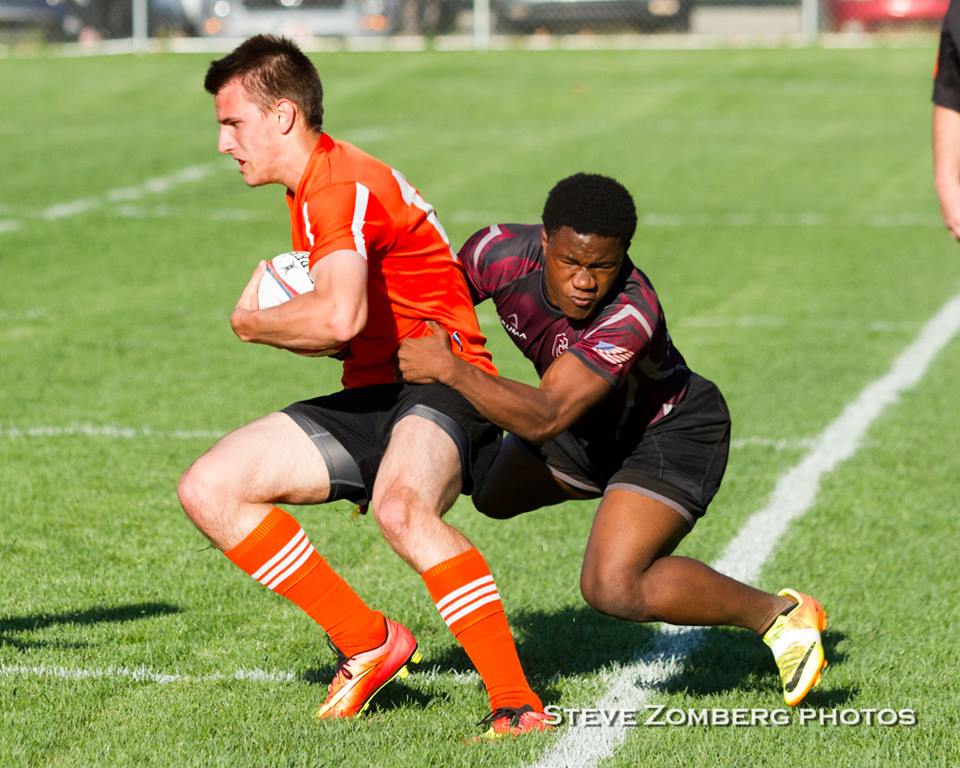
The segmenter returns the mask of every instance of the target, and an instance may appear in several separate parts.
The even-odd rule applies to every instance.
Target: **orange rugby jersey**
[[[310,252],[309,268],[325,256],[342,249],[358,251],[368,262],[368,319],[365,327],[350,343],[341,381],[346,388],[396,382],[397,350],[402,339],[429,335],[425,321],[432,319],[444,326],[454,339],[453,349],[459,356],[488,373],[497,374],[489,352],[485,348],[462,267],[450,247],[448,239],[433,209],[399,172],[348,143],[337,141],[322,133],[294,195],[287,191],[293,249]]]

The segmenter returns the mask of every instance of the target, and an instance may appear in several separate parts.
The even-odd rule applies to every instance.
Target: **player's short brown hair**
[[[322,131],[323,115],[323,88],[318,72],[310,60],[292,40],[275,35],[258,35],[248,39],[226,56],[211,62],[205,77],[204,88],[214,96],[229,82],[239,79],[255,103],[265,112],[273,108],[278,99],[288,99],[300,107],[310,128],[318,133]]]

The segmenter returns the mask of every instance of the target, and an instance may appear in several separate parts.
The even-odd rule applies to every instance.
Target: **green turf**
[[[219,433],[302,397],[336,388],[337,365],[238,343],[229,330],[228,313],[256,260],[289,247],[281,190],[248,191],[216,151],[212,105],[200,86],[207,56],[0,59],[0,136],[4,144],[0,210],[0,478],[6,510],[0,530],[0,666],[76,670],[137,669],[184,676],[166,684],[114,676],[66,680],[23,673],[0,675],[0,765],[75,766],[527,765],[543,753],[552,738],[466,747],[486,706],[482,690],[416,576],[382,543],[372,520],[352,521],[343,504],[298,511],[318,547],[368,600],[410,626],[421,640],[428,672],[386,689],[368,719],[318,726],[309,715],[323,697],[334,662],[314,624],[242,575],[183,518],[174,491],[179,474],[213,439],[179,432]],[[336,54],[314,56],[327,90],[327,126],[400,168],[434,206],[456,244],[491,221],[535,220],[550,184],[571,171],[593,170],[616,175],[633,190],[644,221],[631,252],[661,293],[674,339],[694,369],[718,381],[733,412],[736,447],[720,495],[682,552],[713,560],[804,448],[867,383],[879,376],[960,284],[960,255],[938,223],[929,162],[929,76],[935,40],[926,49]],[[764,589],[788,584],[820,595],[832,615],[831,666],[810,702],[818,708],[917,708],[920,723],[914,728],[637,728],[608,765],[724,764],[953,765],[959,753],[952,650],[958,622],[952,539],[960,490],[960,423],[955,399],[960,347],[954,340],[920,385],[873,425],[859,454],[826,479],[815,507],[790,531],[759,580]],[[450,514],[493,565],[529,675],[548,703],[589,707],[602,692],[605,670],[641,651],[654,630],[605,619],[584,606],[576,583],[593,505],[568,504],[501,524],[481,519],[463,499]],[[776,679],[764,647],[741,631],[715,631],[656,699],[673,707],[780,707]],[[194,165],[212,169],[204,179],[117,205],[107,195]],[[501,370],[530,381],[531,372],[499,329],[490,307],[479,310]],[[86,426],[131,428],[136,436],[17,435],[16,430]],[[211,681],[240,669],[293,674],[289,682]],[[86,213],[48,221],[51,205],[92,200]],[[792,440],[781,451],[755,441]]]

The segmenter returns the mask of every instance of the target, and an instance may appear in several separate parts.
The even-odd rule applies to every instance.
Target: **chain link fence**
[[[241,38],[264,32],[285,34],[298,38],[379,38],[391,36],[470,36],[477,47],[486,46],[495,36],[703,34],[728,39],[765,35],[816,37],[819,32],[935,29],[945,14],[950,0],[0,0],[0,42],[25,35],[49,41],[160,37]]]

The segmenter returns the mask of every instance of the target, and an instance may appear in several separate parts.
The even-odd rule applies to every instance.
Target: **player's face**
[[[619,238],[588,234],[580,234],[565,225],[549,236],[543,231],[541,237],[545,266],[545,283],[549,300],[570,319],[586,319],[592,315],[611,288],[620,270],[624,256],[624,247]]]
[[[239,80],[231,80],[215,96],[216,115],[219,125],[218,152],[231,155],[238,164],[239,170],[248,186],[256,186],[279,182],[278,160],[280,155],[276,140],[279,133],[277,115],[272,112],[264,113],[251,98]]]

